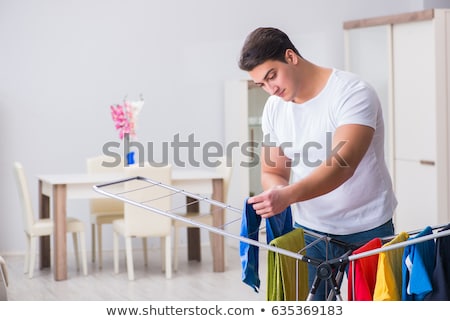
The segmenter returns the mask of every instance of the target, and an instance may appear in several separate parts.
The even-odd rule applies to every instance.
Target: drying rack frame
[[[139,180],[147,182],[152,185],[161,187],[184,196],[194,199],[200,202],[204,202],[222,209],[225,210],[229,210],[240,214],[243,210],[209,198],[202,195],[190,192],[146,177],[138,176],[134,176],[134,177],[123,179],[92,186],[95,191],[108,197],[116,199],[168,217],[188,223],[192,225],[226,237],[234,238],[240,241],[288,256],[298,260],[311,260],[303,255],[280,248],[275,247],[252,239],[230,233],[221,228],[195,221],[178,214],[174,213],[169,210],[163,210],[128,198],[116,193],[106,191],[104,188],[134,180]]]
[[[228,232],[222,228],[206,224],[187,218],[182,215],[172,212],[172,209],[164,210],[145,204],[151,200],[144,202],[138,202],[124,196],[128,191],[124,191],[120,193],[110,192],[104,189],[109,187],[135,180],[143,181],[149,184],[149,187],[157,186],[168,190],[172,192],[169,196],[177,194],[186,196],[199,202],[203,202],[223,210],[228,210],[237,213],[242,213],[242,209],[237,208],[219,201],[160,182],[147,177],[139,176],[130,177],[92,186],[95,191],[105,196],[119,200],[155,213],[169,217],[175,220],[179,220],[194,226],[222,236],[227,237],[283,255],[287,256],[300,261],[316,266],[316,274],[315,279],[306,300],[313,300],[317,288],[321,281],[329,282],[331,286],[327,300],[333,300],[342,301],[340,289],[344,274],[348,264],[353,261],[373,255],[422,242],[440,237],[450,236],[450,230],[443,231],[436,234],[427,235],[376,249],[357,254],[350,254],[357,246],[340,242],[330,237],[305,230],[304,232],[317,237],[316,241],[335,242],[348,249],[346,253],[340,257],[324,260],[319,260],[299,253],[305,249],[302,249],[298,252],[294,252],[265,243],[246,237]]]

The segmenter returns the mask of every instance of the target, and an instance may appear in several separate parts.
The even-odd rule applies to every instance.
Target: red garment
[[[354,261],[351,261],[349,265],[348,276],[348,301],[373,301],[373,294],[375,286],[378,261],[378,254],[374,254]],[[370,241],[353,252],[353,254],[359,254],[371,250],[380,248],[382,245],[381,239],[375,238]],[[354,297],[353,294],[353,263],[354,265]]]

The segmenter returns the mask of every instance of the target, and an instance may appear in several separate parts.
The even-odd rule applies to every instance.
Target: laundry
[[[302,301],[306,299],[308,292],[308,274],[307,263],[270,250],[268,254],[267,300],[272,301]],[[295,253],[299,253],[305,247],[304,232],[302,228],[297,228],[288,233],[280,236],[271,241],[269,245],[279,248],[285,249]]]
[[[252,287],[257,292],[259,292],[260,285],[259,270],[259,247],[245,242],[240,242],[240,256],[242,268],[242,281]],[[291,207],[288,207],[282,212],[265,220],[266,226],[266,240],[268,244],[275,238],[293,230]],[[246,237],[253,240],[258,241],[261,221],[262,221],[261,217],[257,215],[251,204],[248,204],[247,199],[245,199],[242,216],[241,225],[240,236]]]
[[[435,258],[435,266],[432,277],[432,286],[433,290],[429,295],[425,297],[425,300],[440,301],[450,301],[450,236],[446,236],[441,238],[436,239]],[[450,231],[450,223],[447,226],[440,230],[440,232],[446,231]]]
[[[373,297],[373,301],[397,301],[401,300],[402,270],[402,262],[404,247],[399,248],[379,253],[375,287]],[[406,232],[401,232],[390,241],[382,246],[387,247],[408,240],[409,236]]]
[[[348,300],[363,301],[369,301],[373,300],[373,295],[376,279],[378,260],[378,255],[376,254],[350,263],[348,275]],[[366,251],[380,248],[382,245],[381,239],[375,238],[370,241],[366,244],[355,250],[353,253],[362,253]],[[353,280],[354,276],[356,280]]]
[[[431,276],[434,266],[435,243],[433,239],[415,244],[406,246],[404,250],[403,258],[402,277],[402,301],[419,301],[424,299],[426,295],[432,291]],[[417,238],[432,234],[432,229],[428,226],[415,237]]]

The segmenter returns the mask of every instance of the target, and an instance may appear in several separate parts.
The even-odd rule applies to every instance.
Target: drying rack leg
[[[321,263],[317,266],[316,273],[314,280],[309,293],[306,299],[308,301],[313,300],[316,294],[318,288],[321,282],[325,282],[330,285],[331,288],[329,292],[327,297],[327,301],[337,300],[338,301],[343,301],[340,289],[347,264],[346,260],[337,264],[326,261]]]
[[[330,282],[332,288],[327,299],[329,301],[333,300],[334,297],[338,301],[343,301],[341,294],[340,288],[341,288],[343,277],[345,273],[346,268],[348,264],[347,262],[344,262],[339,265],[338,271],[335,278],[330,278]]]
[[[312,285],[309,293],[306,299],[308,301],[312,301],[314,299],[317,289],[320,284],[321,280],[317,274],[316,275]]]

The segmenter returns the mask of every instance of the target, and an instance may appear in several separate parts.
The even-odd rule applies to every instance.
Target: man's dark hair
[[[301,56],[287,35],[279,29],[267,27],[268,28],[260,27],[251,32],[247,37],[241,52],[239,63],[239,68],[245,71],[251,71],[257,66],[268,60],[274,60],[284,62],[286,62],[285,57],[285,53],[287,49],[293,50],[297,55]]]

